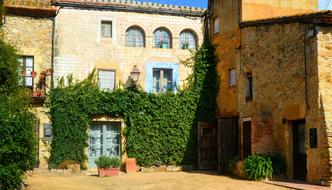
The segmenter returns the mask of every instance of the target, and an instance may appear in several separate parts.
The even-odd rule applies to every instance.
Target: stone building
[[[220,61],[218,67],[221,82],[219,95],[217,99],[219,110],[218,116],[219,124],[219,138],[231,131],[233,139],[220,140],[219,160],[223,160],[225,153],[231,152],[231,156],[238,155],[242,158],[255,153],[280,153],[287,163],[287,178],[292,179],[306,180],[315,183],[323,183],[331,186],[331,166],[330,107],[329,102],[331,74],[330,50],[331,36],[331,12],[314,12],[317,8],[317,1],[250,1],[209,0],[210,34],[212,41],[216,46],[216,53]]]
[[[238,94],[237,99],[239,116],[242,129],[243,154],[264,153],[281,153],[287,163],[287,177],[299,180],[306,180],[316,183],[331,183],[331,134],[331,104],[330,100],[331,92],[331,69],[332,65],[331,56],[332,51],[330,47],[332,38],[331,12],[315,13],[262,20],[241,22],[241,60],[236,68],[238,72]],[[252,146],[246,146],[245,143],[249,144]]]
[[[203,9],[142,2],[113,0],[109,1],[57,0],[54,5],[59,8],[55,24],[55,39],[54,70],[55,86],[59,77],[65,77],[72,74],[75,79],[83,80],[94,69],[98,70],[100,88],[107,90],[111,90],[125,86],[133,82],[134,78],[131,77],[131,73],[136,72],[140,73],[137,83],[148,92],[157,93],[164,92],[168,90],[176,91],[178,87],[181,87],[192,70],[180,62],[191,56],[190,49],[195,50],[203,42],[201,14],[205,13]],[[113,156],[122,156],[121,130],[124,126],[122,119],[106,118],[95,118],[89,131],[90,135],[88,154],[88,167],[96,167],[94,161],[102,154]],[[111,140],[114,145],[104,144]],[[107,139],[108,133],[113,139]]]
[[[50,124],[49,119],[46,114],[47,111],[43,105],[47,91],[51,84],[52,52],[52,43],[54,18],[56,14],[56,8],[52,6],[48,0],[29,0],[23,1],[5,0],[4,5],[5,3],[6,14],[4,18],[4,24],[2,28],[4,33],[5,38],[8,42],[16,47],[20,56],[19,61],[21,65],[19,69],[23,77],[22,81],[19,82],[26,87],[32,97],[32,111],[38,116],[38,122],[36,125],[36,131],[38,139],[38,157],[36,165],[47,167],[47,163],[44,157],[48,157],[48,151],[47,149],[49,141],[48,137],[47,137]]]

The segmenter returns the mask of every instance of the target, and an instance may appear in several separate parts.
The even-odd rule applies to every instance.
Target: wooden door
[[[299,120],[293,122],[293,178],[296,180],[301,180],[306,181],[307,169],[307,157],[305,143],[306,135],[305,120]]]
[[[230,160],[239,155],[238,146],[238,118],[236,117],[234,118],[226,118],[220,119],[218,120],[218,124],[219,138],[218,136],[219,144],[219,171],[223,172],[227,168],[226,163]]]
[[[243,158],[245,158],[252,154],[252,150],[251,145],[252,147],[251,135],[252,137],[251,132],[251,121],[247,121],[243,122],[243,131],[242,129],[243,133],[242,132],[243,140],[243,147],[242,145],[243,149],[242,149],[243,151]]]
[[[199,122],[198,125],[198,169],[203,170],[217,170],[218,168],[218,150],[217,129],[217,124],[215,123],[207,123]]]

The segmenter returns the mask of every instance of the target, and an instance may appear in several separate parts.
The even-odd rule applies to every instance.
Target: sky
[[[321,10],[332,9],[332,0],[319,0],[319,9]]]
[[[207,1],[209,0],[140,0],[143,1],[147,1],[161,3],[166,4],[183,5],[188,6],[199,7],[206,8],[207,6]],[[319,9],[322,10],[328,9],[332,9],[332,0],[318,0],[319,2]]]

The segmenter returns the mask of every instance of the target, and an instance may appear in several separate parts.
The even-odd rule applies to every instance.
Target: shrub
[[[22,184],[22,177],[27,170],[32,169],[35,162],[35,150],[36,140],[34,131],[36,122],[34,115],[29,110],[29,103],[23,88],[18,85],[18,67],[17,56],[15,50],[15,48],[4,42],[4,41],[0,36],[0,138],[0,189],[12,190],[15,189],[20,189]]]
[[[100,168],[107,169],[113,167],[111,168],[116,168],[120,167],[121,163],[121,160],[117,157],[100,156],[96,161],[95,159],[95,162],[98,168]]]
[[[119,168],[121,165],[121,160],[117,157],[111,157],[110,161],[112,169],[113,168]]]
[[[257,154],[256,155],[252,155],[246,158],[244,161],[243,169],[246,176],[251,180],[257,180],[268,179],[272,178],[273,171],[272,162],[269,155]]]
[[[98,168],[100,168],[105,169],[110,168],[112,163],[111,162],[111,158],[107,156],[101,156],[96,160],[95,161],[95,162]]]

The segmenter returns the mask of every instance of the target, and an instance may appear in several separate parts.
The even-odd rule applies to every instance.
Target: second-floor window
[[[19,74],[21,77],[19,83],[20,85],[24,85],[24,86],[32,89],[33,87],[33,83],[34,65],[34,61],[33,57],[25,56],[23,56],[18,59],[19,65]]]
[[[219,17],[215,17],[213,21],[213,30],[214,34],[219,33]]]
[[[112,22],[110,21],[101,21],[101,37],[104,38],[112,38]]]
[[[180,33],[180,48],[183,49],[196,49],[196,45],[197,41],[196,36],[192,31],[186,30]]]
[[[135,27],[129,27],[131,28],[127,29],[125,39],[125,43],[127,47],[144,47],[145,45],[145,40],[144,42],[145,36],[143,30],[139,28],[134,26]]]
[[[99,73],[99,85],[100,89],[105,90],[114,90],[115,88],[115,71],[113,70],[99,70],[98,75]]]
[[[156,30],[153,35],[154,35],[153,42],[153,47],[157,48],[161,48],[166,49],[171,48],[172,44],[171,40],[172,38],[170,32],[168,31],[164,28],[160,28]]]
[[[236,69],[234,68],[232,69],[230,69],[229,72],[229,86],[235,86],[237,81],[235,80],[237,80],[236,77]]]

